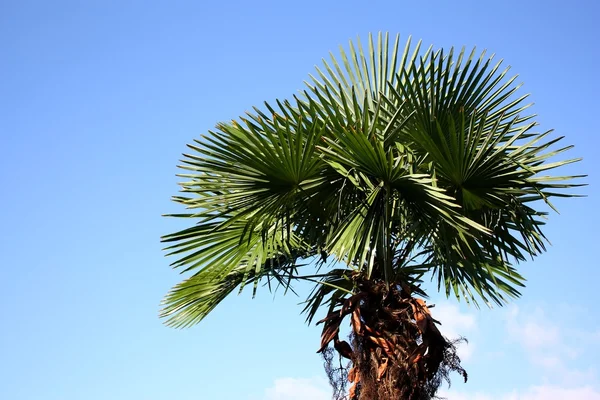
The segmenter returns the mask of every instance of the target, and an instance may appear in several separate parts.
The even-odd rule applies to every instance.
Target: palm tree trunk
[[[345,301],[341,308],[332,312],[322,321],[324,325],[320,352],[325,350],[330,342],[334,341],[334,348],[340,355],[349,359],[351,367],[344,371],[350,385],[347,395],[340,388],[340,377],[330,380],[340,397],[352,400],[384,400],[397,399],[418,400],[433,399],[443,380],[448,380],[450,371],[457,371],[467,380],[467,374],[460,364],[460,360],[456,354],[455,343],[446,340],[438,329],[424,300],[412,297],[412,290],[405,284],[399,283],[388,286],[381,280],[363,280],[357,283],[356,293]],[[339,327],[345,316],[350,316],[352,329],[351,338],[352,345],[339,339]]]

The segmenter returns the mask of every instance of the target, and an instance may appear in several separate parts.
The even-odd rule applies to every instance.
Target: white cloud
[[[598,331],[581,329],[583,325],[578,325],[577,329],[569,324],[559,324],[556,318],[548,318],[541,308],[522,310],[514,306],[507,313],[505,328],[509,336],[524,352],[532,366],[540,373],[540,384],[533,385],[525,388],[491,393],[457,391],[449,390],[439,394],[449,400],[596,400],[600,400],[600,383],[597,378],[596,370],[591,366],[582,363],[582,356],[586,354],[582,349],[587,348],[589,352],[598,347],[598,342],[594,340],[598,336]]]
[[[520,396],[514,397],[511,399],[520,400],[564,400],[568,399],[587,400],[600,400],[600,392],[589,386],[578,387],[574,388],[565,388],[549,385],[543,386],[536,386],[532,388],[524,394]]]
[[[456,339],[474,330],[476,326],[476,320],[474,315],[461,312],[457,305],[446,302],[440,302],[431,310],[433,317],[437,320],[441,322],[440,330],[442,334],[450,339]],[[472,341],[468,343],[462,343],[458,345],[458,356],[464,361],[471,359],[475,347]]]
[[[541,310],[537,310],[524,315],[517,306],[513,306],[510,310],[508,314],[507,328],[509,333],[514,339],[522,344],[527,350],[532,351],[544,348],[557,346],[561,340],[558,328],[547,321]]]
[[[441,325],[440,329],[444,335],[450,338],[456,338],[464,334],[465,332],[473,330],[476,322],[473,314],[462,313],[459,309],[457,305],[446,302],[442,302],[437,304],[431,311],[435,319],[441,322]]]
[[[592,348],[596,348],[597,344],[592,343],[589,339],[594,337],[595,332],[587,332],[583,330],[574,331],[568,326],[560,326],[546,317],[543,311],[539,308],[525,313],[515,306],[508,313],[507,323],[506,327],[510,337],[522,346],[532,364],[542,369],[546,376],[551,378],[551,382],[569,385],[584,385],[595,380],[596,371],[592,368],[582,369],[580,363],[574,363],[582,354],[581,346],[586,343]],[[572,340],[575,336],[579,340]]]
[[[544,385],[540,386],[534,386],[522,392],[514,391],[510,393],[495,396],[479,393],[472,394],[460,392],[446,392],[439,394],[449,400],[568,400],[572,399],[583,400],[600,400],[600,391],[597,390],[590,386],[583,386],[570,388],[553,385]]]
[[[315,377],[313,378],[280,378],[275,380],[272,387],[266,389],[264,400],[303,400],[307,399],[316,400],[330,400],[332,391],[325,378]]]
[[[476,393],[472,393],[472,394],[460,392],[448,391],[440,391],[439,396],[447,400],[494,400],[489,396],[484,394]]]

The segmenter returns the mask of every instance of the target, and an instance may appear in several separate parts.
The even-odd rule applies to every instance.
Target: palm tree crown
[[[170,254],[179,257],[172,265],[190,275],[166,296],[161,314],[170,326],[185,327],[199,322],[232,291],[250,286],[254,292],[263,279],[288,286],[299,278],[317,283],[304,308],[310,322],[322,305],[332,311],[357,292],[357,277],[383,282],[388,287],[401,283],[418,292],[415,284],[429,272],[446,294],[468,301],[501,304],[518,295],[524,280],[513,265],[545,250],[543,203],[556,196],[574,196],[565,192],[579,176],[547,176],[545,172],[578,160],[559,160],[555,157],[572,146],[549,148],[562,138],[550,138],[550,132],[537,133],[533,115],[527,114],[526,95],[519,96],[515,78],[484,52],[424,49],[419,42],[412,49],[410,39],[401,52],[398,37],[391,44],[387,34],[369,38],[366,51],[359,41],[319,67],[302,94],[257,109],[236,121],[220,123],[216,130],[191,144],[181,166],[183,195],[173,199],[190,210],[173,216],[194,220],[193,227],[163,237]],[[316,275],[306,275],[300,262],[313,257],[322,263],[328,258],[340,262]]]

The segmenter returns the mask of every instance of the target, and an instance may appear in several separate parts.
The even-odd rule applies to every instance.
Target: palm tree
[[[234,290],[250,287],[255,294],[261,281],[290,287],[296,280],[315,282],[304,309],[309,324],[320,310],[325,309],[320,349],[329,363],[326,369],[336,389],[334,397],[354,399],[430,399],[451,370],[465,375],[452,343],[439,332],[419,284],[425,276],[433,278],[444,293],[469,302],[501,305],[518,296],[524,280],[513,265],[544,252],[546,240],[541,229],[550,197],[572,197],[562,190],[578,186],[570,181],[580,176],[547,176],[542,173],[578,160],[557,160],[556,156],[572,146],[549,150],[559,139],[535,131],[534,115],[523,114],[529,106],[502,65],[483,53],[423,49],[420,42],[412,50],[410,38],[402,52],[398,36],[392,45],[387,34],[379,34],[375,41],[370,35],[366,52],[358,41],[319,68],[301,95],[256,109],[238,120],[218,124],[217,130],[195,141],[182,163],[182,196],[173,197],[190,211],[172,216],[193,219],[193,227],[163,237],[170,254],[180,257],[171,265],[191,275],[167,294],[161,314],[170,326],[185,327],[198,323]],[[339,338],[340,324],[347,318],[351,325],[350,343]],[[347,369],[332,366],[333,351],[350,360]]]

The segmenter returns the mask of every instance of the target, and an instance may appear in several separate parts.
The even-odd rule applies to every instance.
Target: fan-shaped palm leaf
[[[321,305],[334,306],[353,289],[350,275],[376,276],[391,284],[401,279],[412,284],[430,270],[448,294],[502,304],[508,296],[518,296],[523,280],[512,265],[544,250],[540,204],[554,196],[570,196],[573,176],[548,177],[540,174],[577,160],[547,162],[570,147],[550,149],[559,139],[549,139],[548,133],[535,133],[531,115],[522,116],[528,107],[508,71],[481,52],[421,50],[420,42],[411,50],[410,38],[401,52],[398,36],[391,46],[388,35],[379,35],[376,41],[370,36],[366,52],[359,42],[340,52],[340,62],[334,56],[316,71],[302,97],[263,107],[236,121],[218,124],[218,129],[195,143],[183,161],[183,195],[174,199],[192,210],[174,216],[194,219],[196,226],[163,238],[172,244],[169,254],[181,257],[172,265],[194,274],[167,295],[163,312],[176,327],[198,322],[235,288],[252,282],[255,291],[259,280],[274,278],[287,285],[302,277],[296,261],[324,254],[346,263],[348,268],[325,273],[321,288],[312,293],[305,308],[310,321]]]

